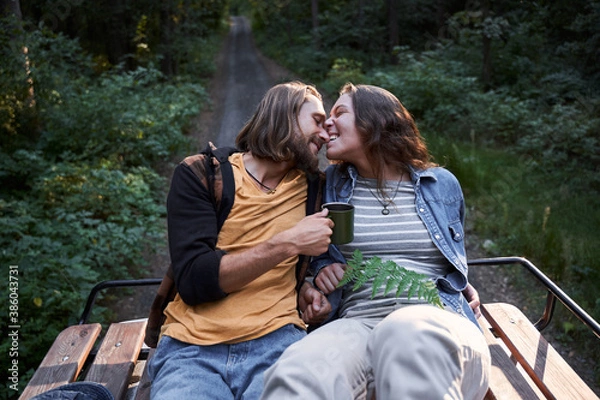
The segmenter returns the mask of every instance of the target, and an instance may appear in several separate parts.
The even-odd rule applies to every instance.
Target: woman
[[[451,173],[432,162],[426,146],[411,116],[394,95],[379,87],[347,84],[343,87],[326,123],[329,140],[326,157],[339,162],[327,168],[324,201],[348,202],[355,206],[355,224],[354,241],[346,245],[330,246],[329,251],[314,261],[315,286],[329,296],[333,306],[337,306],[337,319],[319,328],[286,350],[276,364],[266,372],[263,399],[371,399],[374,392],[378,399],[482,399],[486,392],[490,366],[489,351],[476,320],[479,303],[476,291],[468,284],[464,239],[464,201],[459,183]],[[358,248],[366,259],[376,256],[427,276],[436,283],[444,310],[403,294],[397,297],[394,291],[385,296],[383,286],[372,297],[372,280],[354,292],[351,284],[338,289],[347,261]]]

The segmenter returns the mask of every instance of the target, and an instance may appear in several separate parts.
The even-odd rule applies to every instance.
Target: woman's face
[[[326,155],[329,160],[337,160],[349,162],[356,165],[366,161],[366,157],[364,151],[364,147],[355,124],[355,117],[352,99],[349,94],[342,94],[331,109],[330,116],[325,123],[325,127],[329,136]]]

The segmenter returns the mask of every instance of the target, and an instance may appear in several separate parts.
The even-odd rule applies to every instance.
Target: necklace
[[[398,192],[399,187],[403,177],[403,173],[402,175],[398,181],[397,184],[393,197],[388,201],[386,202],[382,201],[371,189],[370,185],[366,185],[369,191],[376,199],[382,206],[383,208],[380,212],[384,215],[389,215],[390,211],[389,209],[388,211],[388,206],[393,203],[394,199],[395,199]]]
[[[251,173],[250,172],[246,167],[245,169],[246,171],[249,176],[264,189],[265,189],[267,194],[270,194],[275,193],[277,185],[279,185],[287,175],[288,171],[280,180],[277,184],[275,188],[272,188],[264,184]]]

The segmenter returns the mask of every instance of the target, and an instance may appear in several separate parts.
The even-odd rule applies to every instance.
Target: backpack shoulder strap
[[[233,206],[235,190],[233,171],[228,159],[230,155],[240,150],[232,147],[217,148],[210,142],[205,149],[200,153],[186,158],[184,161],[210,193],[217,214],[218,226],[219,232]]]
[[[219,232],[233,206],[235,191],[235,186],[232,167],[228,160],[229,156],[238,150],[232,147],[217,148],[210,142],[206,149],[200,153],[192,156],[186,157],[183,162],[188,166],[210,193],[217,215]],[[174,280],[172,265],[170,264],[157,292],[149,313],[146,330],[145,343],[154,349],[157,345],[161,327],[165,321],[164,308],[175,298],[177,291]]]
[[[214,148],[211,142],[205,151],[210,151],[210,155],[214,172],[212,186],[214,190],[214,197],[216,201],[215,205],[218,217],[218,230],[220,230],[226,219],[234,203],[235,189],[233,170],[228,157],[239,150],[233,147]]]

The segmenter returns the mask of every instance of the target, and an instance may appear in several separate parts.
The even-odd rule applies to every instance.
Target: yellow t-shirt
[[[167,317],[162,329],[163,334],[187,343],[203,345],[209,345],[221,343],[236,343],[261,337],[283,326],[291,323],[303,328],[305,326],[296,309],[297,303],[295,269],[298,257],[291,257],[240,289],[219,300],[192,306],[185,304],[178,295],[164,311]],[[295,225],[305,216],[307,193],[306,175],[298,170],[291,170],[279,184],[273,193],[265,193],[258,189],[245,169],[241,153],[234,153],[229,159],[232,164],[236,188],[234,204],[218,236],[217,247],[231,254],[244,251]]]

